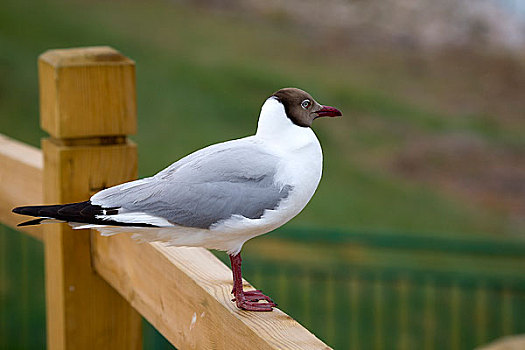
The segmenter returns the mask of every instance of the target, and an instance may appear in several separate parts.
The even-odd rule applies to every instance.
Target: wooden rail
[[[16,224],[20,222],[20,216],[11,212],[12,208],[30,203],[43,203],[43,197],[42,177],[43,167],[43,160],[41,151],[36,148],[14,140],[0,134],[0,222],[12,227],[16,228]],[[18,228],[27,233],[40,240],[43,240],[43,226],[27,226]]]
[[[137,349],[142,347],[140,314],[144,317],[179,349],[330,349],[326,345],[293,319],[277,309],[270,313],[254,313],[237,309],[231,301],[231,271],[206,249],[166,247],[160,244],[138,243],[125,234],[105,238],[89,230],[73,231],[65,224],[45,225],[44,236],[39,228],[25,231],[43,240],[45,245],[48,345],[49,349]],[[42,142],[43,152],[2,136],[0,140],[0,221],[12,226],[21,219],[7,213],[16,205],[86,200],[93,193],[104,187],[129,180],[136,176],[136,147],[124,136],[134,132],[136,126],[134,63],[110,47],[48,51],[40,57],[39,64],[42,127],[52,136]]]

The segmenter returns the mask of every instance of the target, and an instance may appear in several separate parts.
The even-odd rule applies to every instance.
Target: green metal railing
[[[391,232],[352,232],[286,228],[248,245],[243,265],[245,277],[278,301],[280,307],[336,349],[472,349],[504,335],[525,333],[525,241],[492,238],[420,236]],[[45,340],[44,290],[42,244],[24,235],[15,234],[3,226],[0,231],[0,348],[42,348]],[[161,349],[172,347],[146,324],[144,347]],[[286,247],[287,254],[257,254],[262,246]],[[317,253],[316,258],[303,254],[294,251],[296,247],[308,249]]]
[[[330,344],[339,349],[470,349],[503,335],[525,332],[525,281],[504,280],[479,276],[449,275],[432,271],[411,271],[407,269],[397,269],[379,270],[374,268],[342,266],[332,269],[317,270],[296,265],[281,266],[263,261],[250,261],[245,270],[247,276],[258,286],[269,292],[289,314]]]
[[[246,256],[244,260],[245,277],[273,297],[284,310],[336,349],[472,349],[502,336],[525,332],[525,241],[492,237],[444,237],[391,232],[333,231],[308,228],[287,228],[268,235],[278,242],[274,245],[285,245],[291,249],[297,245],[312,245],[323,251],[318,255],[335,255],[333,259],[295,261]]]

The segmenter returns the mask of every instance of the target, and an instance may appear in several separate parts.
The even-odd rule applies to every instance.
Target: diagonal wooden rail
[[[27,233],[44,240],[46,255],[46,277],[48,345],[49,349],[138,349],[142,346],[139,314],[143,316],[178,349],[328,349],[330,348],[289,316],[277,309],[270,313],[253,313],[237,309],[231,301],[231,270],[205,249],[166,247],[157,243],[138,243],[125,234],[105,238],[94,232],[72,230],[64,224],[24,229]],[[0,135],[0,221],[12,227],[21,220],[9,212],[11,208],[19,205],[84,200],[101,188],[132,179],[136,176],[136,147],[124,136],[134,132],[136,124],[134,62],[108,47],[48,51],[39,58],[39,65],[42,126],[51,136],[43,142],[42,151]]]
[[[0,133],[0,222],[12,227],[16,227],[16,224],[20,222],[20,216],[12,213],[11,208],[28,203],[43,203],[43,188],[42,184],[43,162],[41,151],[36,148],[10,138]],[[27,226],[18,228],[22,231],[40,240],[43,240],[43,226]]]

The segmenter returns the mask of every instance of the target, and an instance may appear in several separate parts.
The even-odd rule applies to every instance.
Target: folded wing
[[[91,203],[106,208],[117,208],[118,213],[101,216],[98,218],[126,222],[143,216],[142,224],[158,224],[160,218],[170,224],[199,228],[208,228],[212,225],[235,215],[239,215],[252,219],[260,219],[266,210],[276,208],[283,199],[287,197],[292,188],[290,185],[279,184],[274,180],[279,165],[277,157],[265,152],[255,145],[245,144],[240,147],[235,147],[235,142],[227,147],[206,149],[182,159],[155,176],[109,188],[98,193],[91,198]],[[148,221],[148,217],[155,218]]]

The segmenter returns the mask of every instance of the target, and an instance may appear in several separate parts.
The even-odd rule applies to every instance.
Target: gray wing
[[[187,156],[153,177],[128,183],[101,191],[91,198],[92,202],[104,207],[121,208],[128,212],[139,212],[163,218],[175,224],[189,227],[208,228],[216,222],[238,215],[253,219],[260,218],[266,209],[275,209],[281,200],[287,197],[292,187],[288,185],[280,186],[274,181],[279,159],[275,155],[268,154],[253,144],[226,143],[221,147],[210,147]]]

